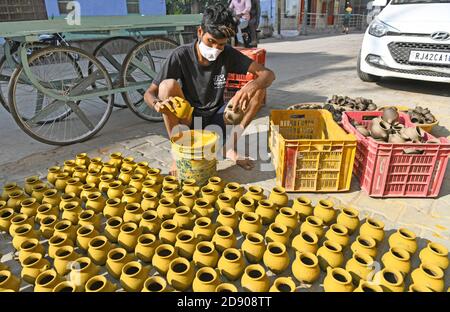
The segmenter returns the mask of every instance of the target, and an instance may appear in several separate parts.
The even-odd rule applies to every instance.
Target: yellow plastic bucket
[[[178,176],[179,180],[183,181],[187,179],[195,179],[198,185],[204,185],[211,176],[215,176],[217,173],[217,169],[216,146],[218,138],[217,134],[213,132],[204,130],[190,130],[181,132],[171,139],[172,145],[172,154],[176,162]]]

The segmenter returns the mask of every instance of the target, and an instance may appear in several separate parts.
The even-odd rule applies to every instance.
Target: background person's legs
[[[250,32],[251,40],[250,44],[252,47],[256,47],[258,42],[257,37],[257,27],[258,27],[256,18],[252,18],[249,22],[249,27],[248,25]]]

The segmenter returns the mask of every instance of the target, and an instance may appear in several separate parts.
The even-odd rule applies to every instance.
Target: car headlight
[[[369,27],[369,34],[374,36],[376,37],[380,37],[384,36],[389,32],[397,32],[397,30],[378,20],[374,20]]]

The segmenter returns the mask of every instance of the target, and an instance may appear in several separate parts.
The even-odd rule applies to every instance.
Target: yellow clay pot
[[[361,235],[356,237],[356,239],[351,246],[351,249],[353,253],[361,253],[366,254],[370,256],[375,259],[375,258],[377,254],[377,245],[376,240],[369,236],[365,235]]]
[[[19,291],[21,282],[19,278],[11,273],[10,271],[6,270],[1,270],[0,273],[0,289],[5,290],[11,290],[17,292]]]
[[[88,167],[90,163],[90,159],[87,154],[88,153],[79,153],[81,154],[77,154],[75,160],[75,164],[78,166],[83,166]]]
[[[41,253],[30,254],[27,258],[25,258],[22,264],[21,278],[25,281],[30,284],[34,284],[36,279],[39,274],[51,268],[49,261],[44,258]]]
[[[262,227],[262,223],[259,215],[255,213],[244,213],[238,227],[241,234],[245,236],[249,233],[255,232],[258,233],[261,231]]]
[[[37,213],[35,219],[38,223],[39,222],[43,219],[48,216],[55,216],[57,219],[59,215],[59,208],[55,206],[53,206],[49,204],[41,204],[37,209]]]
[[[49,239],[49,243],[48,252],[49,257],[54,258],[56,257],[56,250],[64,246],[74,246],[72,241],[69,239],[67,235],[63,234],[55,234]]]
[[[279,213],[276,217],[275,219],[275,223],[283,224],[287,226],[290,229],[291,233],[292,233],[298,229],[296,228],[299,228],[298,216],[297,212],[293,209],[288,207],[284,207],[279,209]]]
[[[73,223],[68,220],[63,220],[56,223],[54,228],[55,230],[54,234],[58,233],[61,234],[66,234],[73,242],[76,241],[77,235],[77,227],[72,224]]]
[[[336,215],[336,211],[335,211],[333,202],[330,200],[321,199],[315,207],[313,211],[313,215],[323,220],[324,224],[329,225],[335,221]]]
[[[108,280],[106,278],[104,275],[97,275],[92,277],[86,282],[85,289],[86,292],[115,292],[118,288],[112,283]]]
[[[81,212],[78,217],[78,225],[80,226],[89,225],[93,225],[96,230],[100,231],[101,229],[101,214],[97,214],[92,210],[88,209]]]
[[[235,208],[235,205],[236,199],[230,195],[228,194],[222,193],[220,194],[219,194],[215,203],[215,208],[218,210],[225,208]]]
[[[193,256],[193,258],[194,264],[198,267],[216,267],[217,264],[219,259],[219,255],[217,250],[216,250],[214,245],[212,242],[204,241],[197,243]]]
[[[415,284],[411,284],[408,289],[408,292],[434,292],[433,290],[426,286],[417,285]]]
[[[306,221],[301,224],[300,231],[303,232],[312,232],[317,235],[319,239],[325,234],[324,225],[322,219],[319,218],[314,216],[309,216],[304,220]]]
[[[103,174],[109,174],[115,177],[118,175],[118,170],[114,163],[107,162],[103,162],[103,164],[102,168],[100,172]]]
[[[90,240],[88,250],[88,254],[89,256],[95,264],[100,265],[105,265],[107,259],[107,255],[108,253],[111,249],[111,244],[105,236],[100,235],[95,237]]]
[[[86,209],[90,209],[96,211],[94,212],[99,213],[103,212],[106,202],[106,200],[99,191],[94,193],[90,194],[86,203]]]
[[[129,185],[131,178],[133,174],[133,169],[125,167],[126,168],[121,168],[120,171],[118,178],[123,184],[124,185]]]
[[[288,205],[288,200],[289,202],[288,196],[284,188],[280,187],[274,187],[271,192],[268,199],[271,202],[278,208],[285,207]]]
[[[68,202],[63,206],[63,210],[61,218],[67,220],[68,220],[74,224],[78,224],[79,219],[79,215],[82,211],[82,207],[77,203],[79,202]]]
[[[22,190],[17,184],[18,183],[11,182],[7,182],[3,187],[3,191],[1,195],[1,200],[8,202],[10,195],[12,192]]]
[[[56,190],[58,189],[48,189],[48,190],[44,192],[44,197],[42,201],[42,204],[49,204],[56,207],[59,207],[61,200],[61,194]]]
[[[328,267],[326,276],[323,284],[325,292],[353,292],[354,287],[352,283],[352,278],[349,272],[341,268],[332,268]]]
[[[39,204],[35,198],[26,198],[28,199],[24,199],[21,203],[20,213],[27,215],[29,217],[35,217],[37,213],[37,209],[39,205]]]
[[[27,240],[30,239],[34,238],[38,239],[38,235],[31,225],[27,224],[24,224],[15,229],[13,237],[12,242],[13,247],[17,250],[19,250],[22,243]]]
[[[79,178],[82,183],[86,183],[86,179],[88,174],[88,171],[86,166],[77,166],[76,168],[75,166],[74,172],[72,176],[74,178]]]
[[[300,282],[304,283],[311,284],[319,278],[320,274],[320,269],[317,256],[315,254],[308,252],[296,252],[296,257],[292,265],[292,272],[295,278]]]
[[[135,253],[136,257],[145,262],[150,263],[157,247],[160,243],[154,234],[148,233],[150,234],[143,234],[139,236],[137,244],[135,249]]]
[[[268,277],[263,267],[259,264],[251,264],[246,267],[241,279],[241,284],[243,288],[247,291],[254,292],[267,292],[270,288],[270,282]]]
[[[347,261],[345,268],[351,275],[354,285],[359,285],[360,280],[370,280],[375,272],[375,264],[373,258],[365,254],[354,253],[351,259]]]
[[[76,285],[76,287],[83,288],[88,280],[99,273],[99,267],[95,265],[89,257],[81,257],[71,262],[70,267],[69,279]]]
[[[88,170],[101,170],[103,166],[103,163],[102,158],[98,157],[97,157],[89,159],[91,160],[88,166]]]
[[[229,280],[234,281],[240,278],[244,271],[245,266],[245,262],[241,251],[235,248],[229,248],[224,251],[218,261],[217,266],[221,275],[226,277]]]
[[[114,277],[115,279],[119,279],[122,272],[122,269],[125,264],[128,263],[133,260],[133,259],[132,255],[127,253],[127,251],[123,248],[115,248],[110,250],[107,256],[106,267],[106,268],[110,275]]]
[[[144,180],[142,184],[142,189],[141,191],[143,195],[146,193],[156,193],[156,197],[157,195],[158,197],[161,192],[162,188],[162,184],[158,184],[156,181],[152,180]]]
[[[110,184],[114,182],[114,176],[110,174],[101,174],[100,179],[100,181],[98,185],[100,192],[107,193],[107,192],[109,188]]]
[[[81,188],[83,185],[79,178],[71,178],[67,180],[67,184],[65,188],[64,193],[74,193],[79,198],[82,190]]]
[[[271,242],[267,244],[267,248],[263,256],[263,260],[266,267],[276,274],[280,274],[288,268],[290,261],[286,246],[284,244],[277,242]]]
[[[11,208],[2,208],[0,211],[0,231],[2,231],[9,232],[9,231],[11,224],[11,220],[15,215],[14,210]]]
[[[195,292],[215,292],[218,285],[221,283],[219,275],[215,269],[210,267],[203,267],[196,271],[195,280],[194,278],[192,285],[192,290]]]
[[[167,244],[161,244],[156,248],[155,253],[152,259],[152,265],[160,274],[164,274],[164,275],[168,272],[170,264],[171,261],[179,257],[177,251],[174,246]]]
[[[282,244],[287,246],[290,242],[290,235],[291,231],[288,227],[283,224],[273,222],[275,223],[270,224],[270,225],[265,235],[265,238],[268,243],[273,242],[277,242],[282,243]]]
[[[169,175],[164,177],[162,182],[163,188],[166,186],[174,187],[178,189],[179,185],[178,179],[174,176]]]
[[[57,174],[61,173],[62,172],[62,168],[58,166],[53,166],[49,168],[48,167],[47,176],[47,181],[53,185],[55,184],[57,177],[56,179]]]
[[[167,283],[165,279],[163,277],[159,276],[151,276],[145,280],[142,292],[166,292],[167,290]]]
[[[132,187],[127,187],[129,188],[124,189],[122,198],[122,202],[130,204],[136,203],[140,205],[142,201],[142,195],[137,189]]]
[[[137,165],[133,157],[125,157],[124,159],[123,157],[121,168],[129,168],[133,170],[134,171]]]
[[[401,272],[404,276],[408,275],[411,270],[410,255],[406,250],[399,247],[391,247],[389,251],[382,256],[381,260],[385,268],[395,269]]]
[[[223,192],[224,193],[227,195],[228,195],[235,200],[236,200],[242,196],[244,195],[245,191],[244,187],[238,183],[234,182],[229,182],[231,183],[226,184],[224,189]]]
[[[85,251],[87,251],[89,247],[89,244],[90,240],[99,235],[99,233],[95,228],[93,225],[84,225],[86,226],[81,226],[77,231],[76,243],[78,247]]]
[[[345,226],[338,224],[332,224],[329,229],[325,234],[325,238],[328,240],[335,242],[339,244],[344,248],[349,244],[350,240],[348,230]]]
[[[420,251],[419,256],[420,259],[423,264],[432,264],[440,267],[441,269],[445,270],[449,267],[448,249],[441,244],[435,243],[430,241],[425,248]]]
[[[253,185],[248,188],[248,193],[247,191],[246,195],[248,198],[252,198],[255,202],[258,202],[267,198],[264,194],[264,191],[262,187],[256,186]]]
[[[33,190],[32,190],[34,186],[39,185],[44,185],[45,183],[39,179],[39,176],[30,176],[25,179],[24,190],[26,194],[31,195]]]
[[[257,214],[261,217],[262,223],[262,224],[266,225],[274,222],[275,218],[277,214],[277,206],[274,204],[269,200],[262,200],[258,202],[258,205],[255,211],[256,215]]]
[[[169,198],[160,198],[158,206],[156,210],[158,214],[158,217],[162,220],[166,220],[172,218],[175,212],[176,206],[174,200]]]
[[[87,184],[91,184],[95,185],[95,187],[100,189],[99,186],[99,185],[101,181],[101,175],[100,170],[94,169],[89,169],[87,173],[86,182]]]
[[[182,186],[182,190],[184,191],[186,190],[191,192],[195,194],[200,191],[200,187],[197,184],[196,180],[194,179],[187,179],[183,181]]]
[[[19,258],[19,262],[22,264],[25,259],[32,254],[37,253],[39,253],[45,256],[45,251],[44,247],[40,244],[38,239],[34,238],[24,240],[20,246],[18,258]]]
[[[109,184],[109,187],[107,193],[108,198],[122,198],[123,194],[123,192],[125,188],[120,180],[118,180]]]
[[[209,202],[215,206],[216,206],[216,203],[219,193],[217,193],[214,189],[209,187],[210,186],[205,186],[201,188],[201,198],[208,200]]]
[[[264,253],[266,249],[266,244],[265,246],[264,238],[261,234],[257,233],[248,233],[241,247],[244,255],[249,263],[256,263],[260,262],[263,258]]]
[[[160,230],[162,221],[159,218],[156,211],[152,210],[148,210],[143,213],[142,216],[141,220],[139,224],[140,228],[142,228],[144,234],[145,233],[151,233],[157,235],[158,235]]]
[[[217,177],[212,177],[208,179],[208,182],[207,187],[213,189],[216,193],[220,193],[224,191],[225,185],[224,181],[219,177],[215,176]]]
[[[15,233],[16,229],[23,225],[28,224],[33,227],[35,223],[33,218],[29,218],[27,215],[23,214],[15,214],[11,219],[11,224],[9,228],[9,233],[13,238],[15,235]]]
[[[318,248],[317,254],[319,261],[319,265],[322,271],[326,271],[328,267],[334,268],[339,267],[344,263],[344,256],[342,252],[342,246],[339,244],[328,240],[323,243],[322,247]]]
[[[413,283],[419,286],[425,286],[437,292],[443,292],[445,286],[444,275],[444,271],[439,267],[435,265],[431,264],[422,264],[410,274],[413,282]]]
[[[160,231],[159,232],[159,239],[164,243],[174,245],[176,241],[176,237],[180,229],[175,221],[171,220],[167,220],[162,222]]]
[[[118,243],[129,252],[133,252],[136,246],[138,238],[142,233],[142,229],[138,227],[138,225],[132,222],[124,222],[120,228],[120,232],[118,236]]]
[[[122,201],[118,198],[107,199],[105,206],[103,210],[103,215],[107,218],[116,217],[120,217],[122,218],[125,211],[125,204],[121,202]]]
[[[318,240],[319,240],[317,236],[314,232],[310,232],[306,231],[307,232],[302,232],[293,238],[292,242],[292,246],[296,251],[301,252],[309,252],[315,254],[316,254],[317,251],[319,247],[318,246]]]
[[[175,209],[175,213],[173,217],[173,219],[178,225],[181,229],[189,229],[189,230],[193,228],[196,217],[191,211],[191,209],[187,206],[179,206],[179,207]]]
[[[236,229],[239,223],[238,215],[234,209],[225,207],[227,208],[220,209],[219,214],[216,220],[216,221],[219,225],[231,227],[233,230]]]
[[[54,227],[57,222],[58,224],[58,220],[57,217],[53,215],[49,215],[41,220],[40,223],[40,230],[39,228],[40,233],[43,237],[48,239],[54,235]]]
[[[58,284],[64,280],[54,269],[48,269],[39,274],[36,278],[34,290],[34,292],[52,292],[53,288]]]
[[[57,273],[61,276],[63,276],[70,272],[70,264],[73,260],[74,261],[80,257],[81,256],[74,251],[74,247],[69,245],[66,245],[56,249],[55,254],[54,263],[54,267]]]
[[[64,205],[70,202],[77,202],[81,207],[83,200],[82,202],[81,198],[77,197],[75,193],[66,193],[61,195],[61,200],[58,207],[60,211],[64,211],[63,210]]]
[[[195,220],[194,225],[195,223],[193,230],[194,233],[196,238],[203,240],[211,240],[214,234],[215,230],[215,226],[209,218],[205,217],[200,217]]]
[[[167,282],[175,289],[181,291],[186,291],[192,284],[195,276],[195,272],[194,267],[187,259],[183,258],[178,258],[173,260],[172,260],[169,266],[169,270],[167,274]]]
[[[116,243],[119,235],[120,233],[120,228],[123,224],[123,222],[122,218],[118,217],[110,217],[106,222],[105,230],[105,234],[111,242]]]
[[[85,202],[87,201],[89,195],[99,191],[99,189],[97,189],[95,184],[93,183],[88,183],[81,186],[81,188],[80,199]]]
[[[122,153],[118,152],[115,152],[111,154],[110,155],[109,163],[113,164],[115,167],[120,168],[122,166],[124,159]]]
[[[397,232],[391,235],[388,240],[390,248],[397,247],[401,248],[407,251],[412,255],[413,254],[417,251],[418,246],[415,233],[411,231],[404,228],[402,228],[397,230]]]
[[[12,208],[17,212],[20,210],[22,201],[28,198],[28,197],[24,191],[20,190],[15,190],[9,194],[9,198],[7,202],[7,206]]]
[[[74,283],[70,281],[63,281],[55,286],[55,288],[51,291],[56,292],[79,292],[81,291],[81,287],[79,287]]]
[[[210,218],[213,216],[214,210],[213,206],[206,200],[201,198],[196,200],[193,208],[192,211],[197,218],[202,217],[206,217]]]
[[[384,228],[385,224],[381,221],[370,218],[368,218],[365,223],[361,225],[359,234],[361,235],[359,236],[367,236],[372,238],[377,241],[377,244],[383,241],[385,235]]]
[[[292,208],[298,213],[299,218],[303,223],[307,217],[313,215],[313,208],[311,200],[309,198],[304,196],[301,196],[294,199]]]
[[[270,287],[269,292],[295,292],[296,286],[292,278],[288,277],[278,277],[274,282],[272,286]]]
[[[35,200],[39,203],[37,204],[41,204],[44,197],[44,192],[50,188],[45,184],[38,184],[32,188],[32,192],[31,197],[37,199]]]
[[[360,280],[359,286],[353,291],[356,292],[383,292],[383,288],[379,285],[372,283],[374,282],[363,281],[365,280]]]
[[[216,287],[215,292],[238,292],[238,290],[236,286],[230,283],[224,283],[220,284]]]
[[[183,190],[181,194],[181,196],[179,200],[179,205],[186,206],[190,208],[193,208],[197,199],[196,195],[194,194],[196,193],[189,189],[187,190]]]
[[[212,241],[219,252],[223,252],[226,249],[236,247],[237,241],[232,228],[228,226],[220,226],[216,228],[215,233],[212,239]]]
[[[180,256],[185,258],[191,260],[195,251],[196,246],[198,242],[193,231],[189,230],[183,230],[178,233],[176,237],[176,241],[175,246],[177,249]]]
[[[150,180],[152,180],[158,183],[158,184],[162,184],[163,180],[163,176],[161,174],[161,170],[157,168],[149,168],[148,172],[147,170],[147,174],[146,178]]]
[[[139,224],[140,221],[142,217],[142,213],[144,212],[141,208],[139,203],[130,203],[132,204],[127,204],[125,207],[125,211],[123,215],[123,221],[126,222],[133,222],[137,224]]]
[[[141,208],[145,211],[150,210],[154,210],[157,208],[159,201],[158,193],[157,192],[149,191],[142,195],[143,198],[141,202]]]
[[[358,210],[348,207],[346,207],[342,209],[337,218],[337,224],[343,225],[347,228],[350,235],[352,234],[359,228],[360,224],[359,218],[359,214]]]
[[[404,279],[401,272],[391,269],[385,268],[375,274],[373,278],[374,283],[381,286],[384,292],[404,292]]]

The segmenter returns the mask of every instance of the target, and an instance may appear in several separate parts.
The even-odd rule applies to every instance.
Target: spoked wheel
[[[125,58],[131,50],[135,47],[138,42],[137,40],[131,37],[114,37],[105,40],[99,45],[97,47],[94,52],[94,56],[104,65],[108,72],[113,82],[114,87],[119,87],[121,82],[120,75],[120,71]],[[122,97],[116,96],[115,99],[114,106],[121,108],[126,108],[127,106]],[[101,97],[102,99],[107,100],[107,98]],[[94,89],[97,86],[93,85]]]
[[[121,72],[122,86],[126,87],[131,86],[137,82],[147,82],[146,87],[148,88],[170,53],[178,46],[178,43],[172,40],[164,38],[150,38],[137,45],[129,54],[125,60]],[[145,88],[138,89],[122,93],[123,99],[130,109],[137,115],[145,120],[154,121],[161,121],[163,116],[146,105],[144,100]]]
[[[9,87],[9,101],[12,115],[22,130],[35,139],[47,144],[64,145],[85,141],[97,133],[105,124],[111,113],[114,100],[114,94],[104,95],[106,102],[93,94],[95,92],[113,90],[112,82],[104,66],[91,55],[78,48],[70,47],[50,47],[35,52],[28,60],[28,65],[33,75],[43,87],[60,96],[82,96],[83,98],[76,101],[56,99],[50,95],[43,96],[28,80],[22,66],[18,67],[12,75]],[[61,115],[68,111],[72,114],[63,119],[54,118]],[[94,83],[98,89],[91,88]],[[79,61],[73,59],[74,54]],[[22,117],[27,115],[27,119]]]

